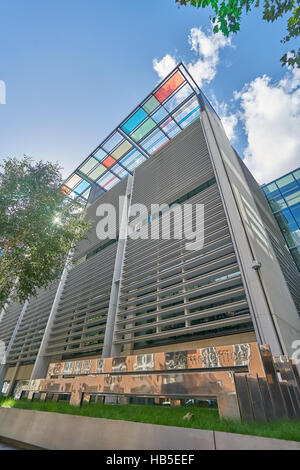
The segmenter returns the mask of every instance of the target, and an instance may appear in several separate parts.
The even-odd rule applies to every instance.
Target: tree
[[[231,31],[235,33],[240,30],[240,20],[243,13],[251,11],[251,6],[256,8],[260,6],[260,0],[174,0],[184,6],[188,4],[198,8],[204,8],[210,5],[214,11],[215,16],[211,17],[214,33],[221,31],[227,37]],[[290,13],[287,23],[287,34],[280,42],[285,43],[292,39],[300,36],[300,0],[262,0],[263,8],[263,19],[269,22],[273,22],[287,13]],[[286,65],[300,68],[300,48],[297,50],[292,50],[281,57],[282,66]]]
[[[0,166],[0,227],[0,307],[6,303],[8,298],[22,302],[36,294],[39,288],[45,287],[57,278],[62,271],[69,252],[84,235],[89,226],[84,220],[83,208],[78,202],[70,200],[63,195],[61,191],[62,178],[58,164],[40,162],[34,163],[29,157],[25,157],[21,160],[13,159],[6,159]]]

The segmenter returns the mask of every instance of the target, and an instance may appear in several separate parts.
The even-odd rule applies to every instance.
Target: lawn
[[[242,423],[219,418],[217,409],[212,408],[188,407],[166,407],[154,405],[114,405],[92,404],[84,404],[80,407],[76,407],[64,402],[54,402],[50,401],[42,402],[38,400],[28,401],[24,399],[17,401],[11,398],[2,397],[0,400],[0,407],[20,408],[25,409],[78,415],[83,416],[131,421],[171,426],[194,428],[268,437],[289,440],[300,441],[300,421],[277,421],[269,423]],[[193,413],[193,418],[189,421],[183,420],[183,417],[188,411]]]

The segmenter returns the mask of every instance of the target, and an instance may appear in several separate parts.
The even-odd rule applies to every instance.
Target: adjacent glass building
[[[184,66],[180,63],[79,166],[66,180],[62,189],[66,197],[77,198],[85,207],[86,219],[93,222],[88,237],[80,243],[74,255],[72,268],[64,270],[61,279],[24,305],[10,305],[0,313],[0,339],[5,343],[6,353],[0,369],[0,388],[10,393],[19,381],[46,377],[49,363],[63,361],[66,376],[72,369],[88,375],[91,358],[116,357],[134,354],[143,356],[162,351],[167,352],[253,342],[270,345],[274,355],[292,354],[291,343],[300,337],[300,275],[261,188],[230,144],[219,118]],[[156,217],[144,217],[137,223],[130,211],[134,205],[141,204],[149,211],[152,204],[172,206],[175,202],[180,209],[185,203],[204,206],[204,223],[192,227],[196,239],[204,234],[204,246],[189,251],[186,238],[163,238],[160,211]],[[117,232],[112,240],[99,240],[95,229],[99,220],[98,209],[100,204],[110,204],[116,208]],[[129,229],[147,231],[149,236],[119,237]],[[119,210],[119,197],[129,203]],[[170,215],[172,233],[174,222]]]
[[[263,190],[267,198],[273,213],[279,225],[288,246],[297,266],[300,272],[300,168],[297,169],[283,176],[262,187]]]

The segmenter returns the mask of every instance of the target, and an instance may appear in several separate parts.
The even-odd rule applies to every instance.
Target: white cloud
[[[157,73],[160,79],[162,79],[176,67],[176,62],[175,58],[168,54],[166,54],[161,61],[158,61],[155,57],[153,60],[153,67],[154,69]]]
[[[219,50],[227,46],[231,46],[231,38],[227,38],[220,32],[216,34],[212,33],[205,34],[200,28],[192,28],[188,40],[192,51],[196,53],[199,57],[198,59],[193,61],[187,66],[189,71],[201,88],[204,82],[209,83],[215,77],[219,60]]]
[[[300,158],[300,75],[298,70],[288,72],[284,78],[275,85],[268,76],[258,77],[244,87],[239,93],[235,92],[235,99],[240,100],[241,110],[241,118],[244,123],[245,130],[248,140],[248,144],[244,153],[245,157],[244,161],[257,180],[261,183],[266,183],[299,166]]]
[[[236,127],[238,123],[238,114],[231,112],[228,111],[228,106],[225,102],[219,103],[218,101],[214,95],[213,94],[211,101],[222,122],[224,128],[227,136],[230,141],[233,142],[237,139],[236,131]]]
[[[198,28],[192,28],[188,37],[188,41],[191,50],[196,55],[196,59],[192,60],[187,66],[189,71],[200,87],[205,83],[208,83],[215,77],[219,60],[219,50],[227,46],[231,46],[231,39],[226,37],[221,33],[214,34],[213,32],[209,33],[204,33],[200,27]],[[153,61],[153,68],[158,74],[159,78],[163,78],[175,67],[177,62],[175,57],[167,53],[160,61],[156,57]]]

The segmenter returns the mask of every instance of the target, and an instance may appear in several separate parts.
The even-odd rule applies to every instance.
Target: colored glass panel
[[[159,104],[158,100],[153,96],[142,105],[143,109],[149,114],[155,109],[159,106],[160,102]]]
[[[89,189],[84,192],[81,196],[82,197],[86,199],[88,199],[91,189],[91,187],[89,187]]]
[[[161,103],[168,97],[185,81],[181,74],[177,71],[155,94],[154,92],[154,95],[157,99]]]
[[[292,175],[291,174],[277,180],[276,182],[278,186],[281,190],[282,191],[284,187],[289,185],[290,184],[294,183],[295,181]]]
[[[84,173],[84,174],[88,174],[90,170],[91,171],[94,168],[97,163],[98,165],[98,160],[94,159],[96,158],[91,157],[81,168],[80,166],[80,171]]]
[[[296,179],[300,184],[300,169],[299,169],[295,171],[294,170],[293,174]]]
[[[64,184],[67,186],[72,189],[80,182],[82,181],[82,179],[79,175],[75,174]]]
[[[139,152],[135,150],[132,152],[131,152],[125,157],[121,160],[120,161],[121,164],[130,171],[132,171],[138,166],[145,161],[146,161],[146,158]]]
[[[139,127],[136,131],[131,134],[131,137],[137,142],[140,140],[156,126],[156,124],[150,117],[146,122]]]
[[[122,144],[118,147],[117,148],[111,155],[117,160],[125,154],[128,150],[132,148],[132,146],[129,142],[125,140]]]
[[[173,116],[176,121],[184,127],[188,127],[186,126],[193,120],[199,116],[199,106],[196,97],[194,97],[180,108]],[[187,122],[183,122],[186,121],[187,119]],[[195,112],[198,111],[197,113]]]
[[[122,125],[122,129],[128,134],[134,130],[147,116],[146,112],[141,108],[136,112],[126,121],[124,125]]]
[[[103,148],[108,152],[109,152],[113,149],[123,140],[123,136],[122,136],[117,132],[116,132],[103,144]]]
[[[117,175],[121,178],[123,178],[128,175],[128,172],[118,164],[116,163],[112,169],[113,173]]]
[[[88,176],[92,179],[95,180],[102,174],[106,171],[106,168],[104,166],[100,165]]]
[[[150,154],[154,153],[156,151],[169,141],[169,139],[158,129],[157,129],[149,135],[146,139],[141,142],[141,146]]]
[[[114,175],[110,172],[107,172],[107,173],[97,180],[97,182],[99,185],[107,190],[111,189],[113,186],[119,182],[119,179]]]
[[[89,183],[87,181],[83,180],[75,189],[74,191],[78,194],[79,194],[79,195],[89,187]]]
[[[110,156],[108,156],[104,161],[103,159],[102,164],[107,168],[111,167],[115,162],[115,159]]]
[[[69,193],[70,191],[70,189],[65,186],[62,186],[61,188],[61,192],[65,195]]]
[[[190,86],[186,84],[173,96],[167,101],[164,103],[164,107],[170,112],[171,112],[190,96],[193,91]]]
[[[157,123],[161,122],[164,119],[168,116],[168,114],[166,110],[162,107],[151,116],[153,120]]]
[[[180,129],[172,118],[170,118],[167,120],[160,126],[163,131],[170,137],[173,136],[180,131]]]
[[[107,154],[103,149],[99,149],[94,155],[95,158],[99,161],[103,160],[107,155]]]

